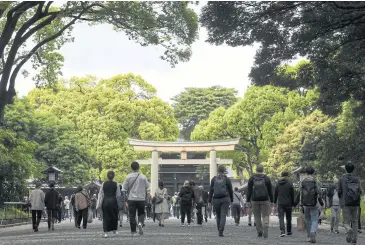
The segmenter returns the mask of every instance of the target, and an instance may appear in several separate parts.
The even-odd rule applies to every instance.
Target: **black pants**
[[[213,200],[213,204],[216,214],[217,227],[220,232],[223,232],[225,227],[227,215],[230,203],[230,201],[228,197],[224,197],[226,198],[214,199]]]
[[[144,223],[145,209],[145,201],[136,201],[130,200],[129,202],[128,200],[129,216],[131,231],[132,233],[136,233],[137,223],[136,218],[136,214],[138,211],[138,223]]]
[[[62,208],[59,208],[57,211],[57,219],[60,223],[62,219],[62,212],[63,214]]]
[[[54,227],[54,225],[58,212],[58,210],[49,210],[47,209],[48,225],[49,230],[52,227]]]
[[[191,222],[191,217],[192,205],[190,204],[181,204],[181,223],[184,224],[185,218],[186,215],[187,217],[187,221],[189,225]]]
[[[149,203],[146,207],[146,214],[147,218],[151,218],[152,217],[151,212],[152,214],[152,205],[150,204]]]
[[[77,227],[78,213],[75,208],[73,209],[74,215],[74,219],[75,227]]]
[[[203,217],[202,210],[203,204],[196,204],[197,214],[197,224],[200,225],[201,225],[203,221]]]
[[[38,227],[41,220],[42,212],[42,210],[32,210],[32,219],[33,229],[37,228]]]
[[[174,217],[177,217],[178,220],[180,217],[180,206],[174,206],[173,209],[174,213]]]
[[[240,204],[232,204],[232,214],[234,218],[236,224],[239,224],[240,222],[241,212],[241,208]]]
[[[88,208],[86,208],[82,210],[79,210],[77,216],[78,216],[77,221],[77,226],[80,227],[81,223],[81,219],[83,222],[83,228],[87,228],[88,211]]]
[[[284,214],[286,218],[286,226],[287,232],[292,232],[292,208],[290,207],[283,206],[279,205],[278,208],[278,213],[279,219],[280,229],[282,233],[285,233]]]

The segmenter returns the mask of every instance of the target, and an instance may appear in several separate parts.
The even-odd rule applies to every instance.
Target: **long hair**
[[[161,189],[163,189],[164,185],[165,184],[161,181],[158,182],[158,187]]]

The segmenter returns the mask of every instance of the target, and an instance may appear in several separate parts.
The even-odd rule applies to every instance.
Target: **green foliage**
[[[311,84],[318,87],[320,94],[320,106],[327,114],[336,115],[341,112],[342,103],[352,98],[361,102],[361,106],[358,115],[363,115],[365,96],[364,82],[365,42],[365,8],[362,2],[311,1],[307,2],[292,1],[286,2],[273,1],[267,2],[226,1],[224,2],[210,2],[203,8],[200,20],[202,24],[208,31],[208,42],[216,44],[227,44],[234,47],[251,45],[255,43],[260,44],[250,75],[255,85],[268,84],[276,75],[278,67],[284,63],[300,56],[309,59],[313,66],[313,82],[307,79],[304,84]],[[278,84],[293,86],[280,80]]]
[[[82,78],[73,77],[68,81],[63,81],[57,84],[56,91],[50,88],[36,89],[30,92],[29,98],[33,105],[41,112],[50,113],[63,122],[71,125],[76,137],[82,141],[95,159],[92,164],[92,168],[89,172],[92,178],[105,180],[108,171],[113,170],[117,173],[116,180],[122,182],[125,176],[130,170],[130,163],[140,157],[145,157],[145,154],[135,153],[127,142],[127,137],[140,139],[173,141],[177,139],[179,132],[172,108],[166,103],[154,96],[157,90],[141,78],[132,74],[114,76],[109,79],[100,79],[90,76]],[[61,148],[55,148],[61,152],[70,149],[63,144]],[[81,160],[76,168],[86,169]],[[85,156],[79,157],[86,160]]]
[[[235,152],[225,153],[225,155],[233,159],[236,168],[240,173],[243,168],[250,174],[252,174],[254,164],[266,161],[268,156],[268,151],[275,143],[277,137],[282,133],[286,126],[299,117],[310,111],[312,106],[311,101],[315,93],[314,91],[308,92],[305,97],[287,89],[271,86],[257,87],[252,85],[246,92],[243,98],[226,110],[225,108],[221,107],[213,111],[207,120],[203,120],[196,126],[192,136],[192,140],[214,140],[223,139],[240,138],[240,142]]]
[[[227,108],[234,104],[237,100],[236,96],[237,92],[235,89],[225,88],[218,86],[214,86],[207,88],[187,88],[182,92],[171,99],[174,101],[173,105],[176,118],[182,127],[181,134],[186,140],[190,140],[190,135],[193,130],[198,123],[202,120],[208,118],[210,113],[217,108],[221,107]]]
[[[268,160],[266,164],[269,173],[274,177],[279,177],[281,172],[286,171],[292,171],[301,166],[306,166],[310,165],[314,167],[323,178],[330,178],[342,170],[339,167],[340,162],[336,161],[336,156],[338,156],[338,146],[339,141],[336,130],[336,119],[330,119],[321,112],[317,110],[305,118],[301,117],[291,124],[284,130],[283,134],[278,137],[276,144],[272,149]]]

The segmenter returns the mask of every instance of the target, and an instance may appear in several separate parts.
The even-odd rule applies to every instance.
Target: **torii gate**
[[[136,160],[141,164],[147,164],[151,165],[151,187],[150,185],[151,194],[155,192],[158,186],[158,166],[166,164],[183,164],[181,165],[191,164],[195,165],[202,164],[210,164],[210,179],[217,175],[217,164],[231,164],[233,163],[232,159],[222,159],[216,158],[216,151],[232,151],[239,142],[239,138],[237,139],[214,141],[188,142],[172,142],[150,141],[132,139],[128,139],[129,144],[132,145],[135,151],[152,151],[152,158],[144,160]],[[206,159],[187,159],[187,152],[207,152],[210,151],[210,158]],[[158,152],[181,152],[181,159],[164,159],[158,158]]]

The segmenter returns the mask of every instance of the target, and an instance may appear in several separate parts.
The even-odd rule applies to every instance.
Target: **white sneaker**
[[[104,233],[104,238],[108,238],[108,234],[106,233]]]
[[[143,227],[141,223],[138,224],[139,234],[142,235],[143,235]]]

